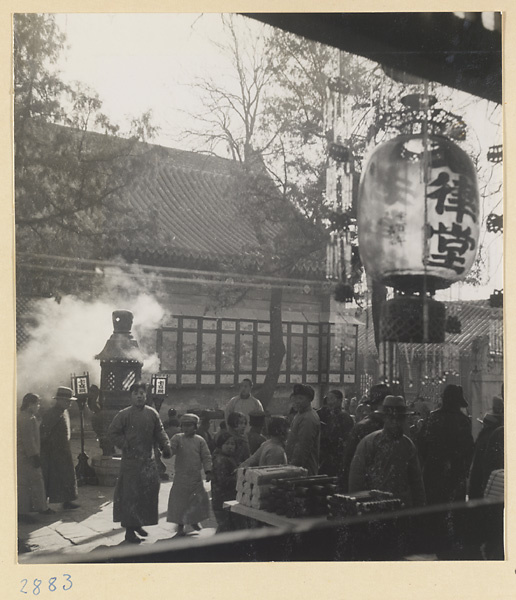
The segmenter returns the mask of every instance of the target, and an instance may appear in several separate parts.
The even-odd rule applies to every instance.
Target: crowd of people
[[[210,516],[210,503],[220,531],[229,530],[230,524],[224,502],[235,499],[237,470],[241,466],[295,465],[305,468],[310,476],[324,474],[337,477],[338,492],[345,493],[376,489],[390,492],[407,507],[446,503],[482,497],[490,474],[504,465],[503,430],[503,396],[493,398],[492,409],[482,420],[483,428],[475,443],[462,387],[451,384],[444,388],[439,409],[429,412],[414,404],[407,406],[405,399],[383,384],[374,385],[360,402],[345,400],[341,390],[330,390],[318,411],[312,407],[316,392],[310,385],[294,384],[290,398],[293,410],[286,416],[271,416],[252,394],[253,384],[246,378],[241,384],[239,395],[229,400],[217,432],[212,431],[209,413],[179,415],[171,408],[164,426],[157,411],[149,404],[146,383],[135,383],[130,387],[131,404],[116,415],[109,427],[108,434],[112,442],[121,452],[121,467],[114,493],[113,519],[126,529],[127,543],[140,543],[147,534],[145,527],[157,524],[160,480],[166,478],[164,461],[175,457],[174,475],[167,510],[167,521],[176,524],[176,536],[186,536],[186,528],[201,530],[201,522]],[[55,405],[38,418],[40,398],[31,392],[23,398],[18,421],[18,511],[20,520],[34,521],[33,512],[52,513],[49,503],[62,503],[64,511],[77,508],[77,484],[70,446],[70,421],[68,409],[75,399],[71,388],[59,387],[55,396]],[[211,500],[203,481],[211,482]]]

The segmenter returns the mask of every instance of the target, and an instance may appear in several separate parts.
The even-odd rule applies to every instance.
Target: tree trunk
[[[263,384],[255,395],[262,403],[266,410],[272,398],[278,383],[282,362],[286,352],[285,345],[283,340],[282,319],[282,288],[272,288],[270,299],[270,339],[269,360],[265,379]]]

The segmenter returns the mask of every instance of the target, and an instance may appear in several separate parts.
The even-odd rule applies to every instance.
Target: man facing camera
[[[320,419],[316,412],[311,405],[315,395],[314,390],[311,386],[302,384],[294,384],[292,398],[294,407],[297,412],[292,422],[290,433],[287,442],[286,450],[289,464],[306,468],[310,476],[317,475],[319,468],[320,424]]]

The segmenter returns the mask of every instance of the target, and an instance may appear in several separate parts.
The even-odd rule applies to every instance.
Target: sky
[[[95,90],[103,102],[103,111],[120,124],[151,109],[154,122],[160,129],[153,142],[166,146],[192,150],[197,149],[198,142],[180,135],[185,129],[195,124],[191,114],[202,113],[203,107],[199,95],[192,86],[196,77],[215,76],[219,82],[222,77],[229,86],[236,84],[231,79],[231,65],[214,43],[224,42],[220,14],[79,14],[57,14],[56,22],[66,35],[68,46],[58,66],[64,80],[80,81]],[[468,134],[473,149],[481,149],[484,155],[490,145],[501,143],[500,108],[486,101],[472,102],[473,97],[451,90],[446,109],[462,115],[470,124]],[[492,291],[503,287],[502,240],[484,232],[480,235],[486,252],[486,266],[482,286],[474,288],[458,283],[440,294],[440,299],[449,300],[486,298]],[[501,195],[496,195],[482,202],[484,212],[502,212]],[[502,166],[489,167],[490,189],[495,189],[501,180]],[[242,17],[251,31],[257,32],[266,26]]]
[[[56,21],[67,37],[69,46],[58,66],[64,79],[69,81],[78,80],[91,86],[99,95],[103,103],[103,111],[118,121],[152,110],[154,122],[161,128],[153,142],[167,146],[176,147],[185,124],[191,121],[189,114],[203,111],[198,96],[192,89],[194,78],[217,74],[217,78],[227,75],[229,69],[221,51],[211,42],[223,42],[220,14],[58,14]],[[257,30],[264,26],[251,21],[248,25]]]

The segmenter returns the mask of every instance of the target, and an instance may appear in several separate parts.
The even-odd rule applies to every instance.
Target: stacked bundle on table
[[[327,503],[326,499],[328,495],[334,493],[336,489],[336,477],[321,475],[317,476],[307,476],[295,478],[277,478],[271,482],[269,493],[268,510],[292,518],[324,515],[328,513]]]
[[[307,475],[307,470],[301,467],[289,465],[279,465],[276,466],[239,468],[237,472],[236,499],[240,504],[254,508],[268,510],[270,503],[270,493],[272,480],[283,479],[294,478]]]
[[[328,519],[345,517],[398,510],[404,507],[400,499],[394,497],[392,493],[378,490],[357,492],[349,495],[335,494],[327,497],[328,507],[329,512]]]

